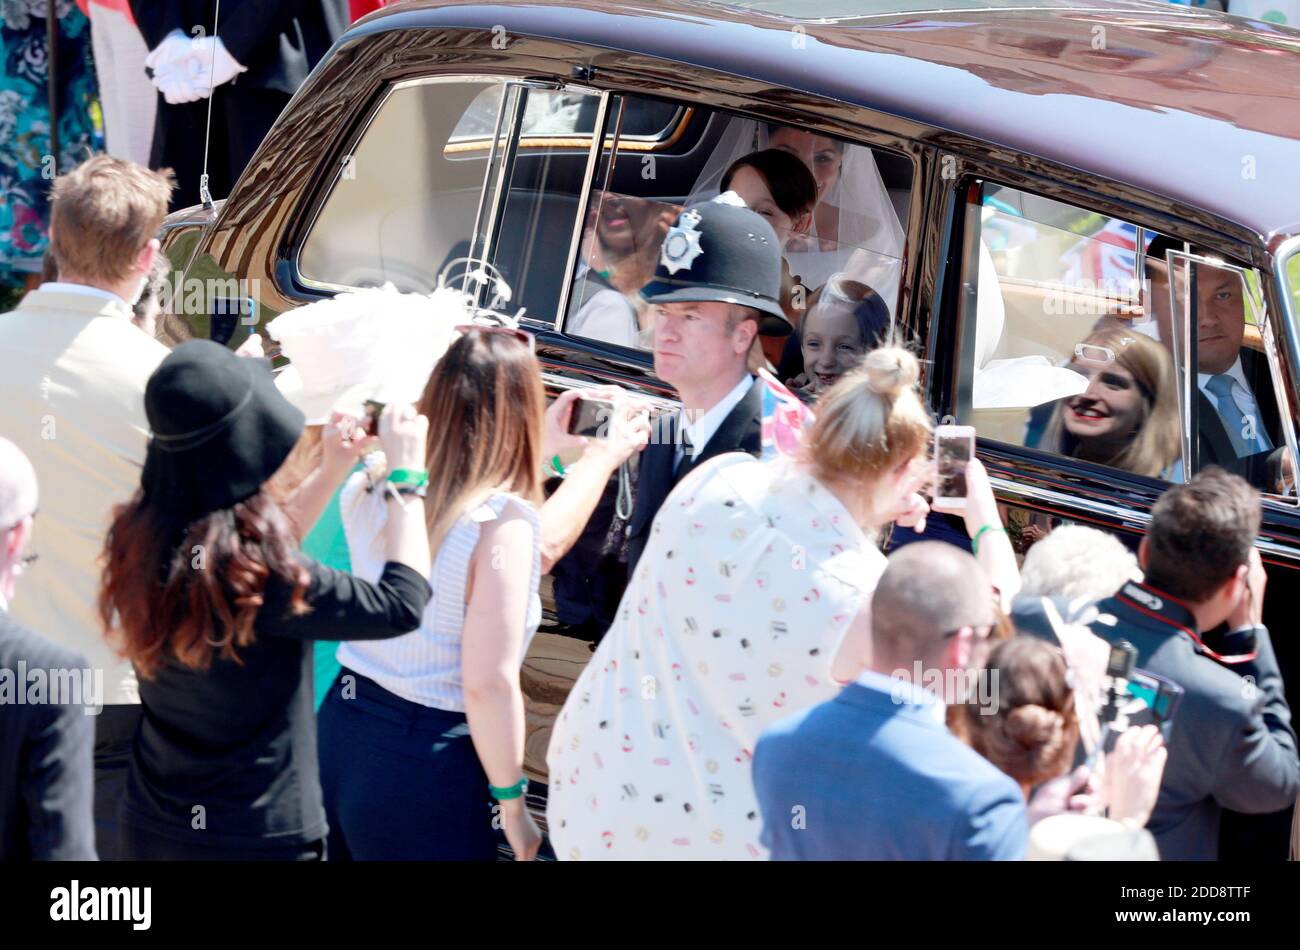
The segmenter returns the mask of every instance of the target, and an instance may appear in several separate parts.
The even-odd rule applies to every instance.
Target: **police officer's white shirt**
[[[1239,432],[1242,428],[1244,419],[1253,420],[1253,429],[1263,452],[1269,450],[1273,447],[1260,415],[1258,404],[1248,384],[1243,370],[1240,355],[1224,374],[1198,373],[1198,387],[1215,408],[1225,425]],[[1207,383],[1215,375],[1228,375],[1232,381],[1231,394],[1233,406],[1222,406],[1217,396],[1207,388]]]
[[[684,408],[681,415],[685,422],[685,429],[693,448],[692,459],[698,456],[729,414],[747,394],[756,379],[747,372],[736,386],[711,408],[692,421]],[[682,441],[678,440],[675,450],[674,468],[684,460],[684,446]]]

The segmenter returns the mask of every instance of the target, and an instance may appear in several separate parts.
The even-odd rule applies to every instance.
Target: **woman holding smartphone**
[[[428,535],[434,558],[429,579],[435,593],[417,631],[388,643],[346,643],[337,652],[342,669],[320,709],[320,756],[332,856],[348,859],[495,860],[500,828],[518,860],[534,858],[542,837],[526,808],[523,766],[525,726],[520,667],[541,619],[540,573],[571,544],[589,513],[614,468],[644,440],[644,425],[613,419],[609,439],[590,439],[584,457],[554,496],[542,506],[543,444],[576,444],[585,440],[560,437],[578,394],[566,394],[548,411],[531,335],[508,326],[467,325],[431,373],[418,406],[431,421],[422,465],[427,465]],[[381,566],[380,542],[389,516],[382,482],[360,472],[346,485],[340,504],[353,567],[361,577],[372,576]],[[386,482],[408,477],[390,470]]]
[[[138,673],[143,716],[130,763],[122,815],[122,854],[126,859],[315,860],[324,857],[326,824],[316,763],[310,640],[375,640],[399,636],[417,627],[429,597],[429,556],[423,499],[407,492],[386,497],[387,521],[377,546],[383,563],[370,582],[325,567],[301,554],[292,521],[266,486],[302,434],[304,416],[279,393],[263,360],[240,358],[212,341],[191,341],[178,346],[159,366],[145,388],[145,406],[152,432],[138,493],[117,509],[107,537],[100,614]],[[414,471],[422,465],[426,421],[409,407],[391,407],[381,421],[378,440],[393,463]],[[348,442],[334,425],[326,436],[329,477],[341,481],[355,457],[374,441]]]
[[[919,362],[904,348],[875,349],[823,396],[799,459],[764,462],[738,452],[712,459],[682,480],[662,507],[612,626],[574,686],[553,730],[547,757],[551,782],[547,825],[558,857],[573,859],[742,859],[763,857],[750,766],[754,746],[763,728],[789,712],[828,699],[860,670],[862,644],[869,644],[869,599],[886,561],[876,545],[880,531],[894,520],[921,521],[927,507],[918,493],[928,481],[931,422],[916,390]],[[837,675],[837,649],[847,637],[851,646]],[[1015,562],[1008,543],[1003,554],[1014,572]],[[1005,538],[988,543],[991,558]]]

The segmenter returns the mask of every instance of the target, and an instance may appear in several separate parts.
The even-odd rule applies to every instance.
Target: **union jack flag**
[[[814,416],[810,409],[765,369],[759,369],[756,385],[762,386],[761,431],[762,459],[769,460],[780,456],[789,457],[795,455],[798,449],[802,427],[813,420]]]

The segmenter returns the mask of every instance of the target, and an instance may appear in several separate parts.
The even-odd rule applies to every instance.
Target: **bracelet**
[[[524,795],[527,790],[529,781],[527,777],[523,777],[515,784],[504,788],[491,785],[488,786],[491,797],[498,801],[506,801],[516,799]]]
[[[404,484],[398,484],[393,486],[394,491],[400,496],[406,497],[411,496],[418,497],[422,499],[427,498],[427,485],[423,484],[418,485]]]
[[[550,474],[561,479],[565,478],[567,472],[558,454],[547,462]]]
[[[389,472],[386,480],[395,485],[412,485],[416,487],[421,487],[427,485],[428,479],[428,470],[422,470],[399,468]]]
[[[999,532],[1005,535],[1007,532],[1003,526],[995,524],[986,524],[979,529],[972,538],[972,553],[978,556],[978,547],[981,536],[986,532]]]

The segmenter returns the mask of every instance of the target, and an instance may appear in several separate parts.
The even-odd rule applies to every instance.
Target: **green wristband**
[[[399,468],[391,471],[388,475],[387,480],[394,485],[411,485],[418,488],[428,484],[428,471]]]
[[[550,461],[551,470],[556,477],[563,478],[567,475],[566,470],[558,453]]]
[[[489,785],[489,791],[492,798],[498,801],[506,801],[516,799],[524,795],[527,790],[529,781],[527,777],[523,777],[514,785],[505,788]]]
[[[987,532],[999,532],[1006,534],[1006,530],[1003,526],[995,524],[986,524],[979,529],[972,538],[972,553],[978,556],[978,547],[981,536]]]

